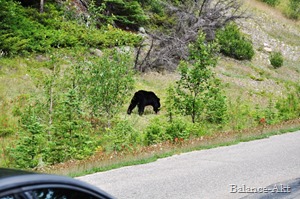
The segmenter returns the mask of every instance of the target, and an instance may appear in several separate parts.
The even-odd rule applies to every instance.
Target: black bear
[[[128,108],[127,113],[128,114],[130,115],[133,109],[137,106],[138,106],[138,111],[139,115],[141,115],[145,112],[144,111],[145,106],[150,105],[152,106],[155,113],[158,113],[159,109],[161,105],[160,103],[160,99],[157,97],[155,93],[151,91],[139,90],[134,95]]]

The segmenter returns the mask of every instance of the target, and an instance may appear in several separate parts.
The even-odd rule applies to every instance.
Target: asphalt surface
[[[122,168],[93,174],[80,177],[77,178],[97,186],[120,199],[185,199],[244,198],[300,198],[300,131],[276,136],[265,139],[242,143],[235,145],[186,153],[158,160],[154,162],[142,165],[124,167]]]

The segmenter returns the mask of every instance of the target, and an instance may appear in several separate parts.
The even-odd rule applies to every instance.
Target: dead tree
[[[168,34],[160,32],[161,33],[148,33],[155,41],[155,46],[150,48],[145,59],[136,62],[135,68],[139,68],[142,72],[147,69],[166,70],[172,71],[176,69],[180,60],[186,60],[188,57],[188,44],[196,40],[196,39],[200,30],[206,34],[207,41],[214,40],[216,30],[225,26],[229,22],[248,17],[245,10],[242,10],[242,5],[240,0],[196,0],[192,1],[187,1],[179,7],[174,6],[169,3],[161,2],[162,6],[168,11],[168,15],[176,18],[176,25],[170,30]],[[137,58],[139,55],[140,51],[138,51]]]

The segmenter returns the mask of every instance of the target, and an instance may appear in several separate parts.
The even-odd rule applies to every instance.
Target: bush
[[[135,46],[141,42],[141,37],[135,34],[110,27],[100,30],[94,27],[87,27],[74,19],[72,20],[67,20],[61,8],[55,3],[48,3],[44,5],[48,12],[40,13],[35,8],[24,8],[19,4],[11,0],[6,1],[0,0],[0,18],[3,19],[0,23],[0,50],[6,55],[26,54],[28,52],[34,52],[43,53],[47,52],[53,48],[64,48],[80,46],[96,47],[98,48],[105,47],[124,46],[122,45]],[[137,5],[138,3],[134,1],[133,5]]]
[[[233,23],[230,23],[223,29],[217,31],[216,36],[217,39],[220,45],[220,50],[224,55],[240,60],[251,60],[254,55],[253,45],[252,44],[240,31],[237,25]]]
[[[133,149],[136,145],[141,144],[141,137],[139,134],[127,120],[122,120],[124,121],[118,121],[114,127],[110,128],[106,128],[106,132],[105,133],[103,143],[108,146],[105,148],[109,148],[115,151],[120,151],[125,149],[129,149],[129,150]]]
[[[219,124],[223,124],[228,121],[228,113],[227,108],[228,110],[227,103],[227,99],[221,88],[222,86],[220,80],[216,79],[211,83],[211,84],[206,94],[206,100],[205,98],[204,102],[206,105],[206,115],[205,119],[211,123]]]
[[[148,125],[145,131],[145,141],[147,145],[155,144],[160,143],[164,141],[169,140],[171,139],[170,135],[167,135],[166,132],[165,128],[166,124],[159,120],[159,118],[156,118],[152,121],[151,121],[150,125]]]
[[[75,84],[79,87],[82,101],[86,101],[90,111],[90,115],[98,117],[99,116],[111,119],[121,108],[133,87],[134,81],[133,75],[134,75],[132,68],[133,64],[132,56],[128,53],[120,52],[116,49],[104,51],[103,56],[91,58],[77,63],[74,68],[76,74],[75,77]]]
[[[283,57],[281,52],[273,52],[275,53],[271,53],[270,58],[269,57],[271,65],[275,68],[278,68],[282,66],[283,64]]]
[[[178,119],[173,121],[166,127],[166,133],[172,141],[187,139],[190,137],[190,134],[188,130],[188,123],[184,121],[180,120],[182,119]]]
[[[11,160],[13,161],[14,166],[22,168],[32,168],[46,164],[52,164],[66,161],[72,159],[81,159],[94,153],[95,147],[95,138],[91,133],[91,125],[84,119],[83,114],[79,107],[81,102],[78,97],[78,95],[74,89],[69,89],[68,91],[55,98],[51,113],[47,111],[47,106],[48,104],[43,101],[34,100],[34,97],[32,97],[34,104],[33,106],[29,105],[23,110],[20,113],[20,136],[14,147],[10,149]]]
[[[193,123],[205,120],[214,123],[221,123],[225,118],[225,113],[227,108],[225,102],[225,96],[223,96],[220,83],[216,78],[212,69],[217,63],[216,51],[218,53],[218,46],[215,42],[211,43],[205,43],[205,34],[200,33],[195,43],[190,46],[190,62],[184,61],[181,62],[178,69],[181,76],[179,81],[177,81],[174,90],[169,89],[168,94],[169,95],[167,99],[182,115],[190,115]],[[172,114],[171,107],[166,106],[171,120]]]
[[[280,2],[280,0],[261,0],[264,2],[268,4],[268,5],[275,6],[279,4]]]
[[[93,1],[89,5],[89,12],[90,12],[92,17],[93,17],[96,24],[101,26],[103,24],[113,24],[118,27],[123,28],[128,27],[131,29],[136,29],[140,26],[145,25],[148,19],[148,18],[145,14],[140,4],[136,1],[113,0],[103,0],[105,1],[93,3]]]
[[[277,101],[276,106],[277,111],[278,109],[278,115],[281,120],[288,120],[292,119],[299,118],[300,114],[300,87],[298,84],[295,88],[295,90],[289,92],[286,97],[283,97]],[[289,90],[292,90],[290,87]]]
[[[1,19],[0,24],[0,47],[1,51],[8,55],[13,54],[20,53],[26,50],[26,47],[30,39],[22,37],[22,32],[26,30],[26,32],[30,31],[28,29],[28,27],[33,27],[33,24],[28,21],[24,16],[25,14],[24,9],[18,4],[10,0],[6,1],[7,0],[0,0],[0,11],[1,9],[0,16]]]
[[[142,41],[142,37],[136,34],[134,34],[130,32],[124,31],[120,29],[114,28],[110,25],[108,25],[108,27],[102,30],[98,30],[92,29],[88,30],[87,34],[83,35],[82,34],[83,40],[83,42],[89,44],[89,46],[96,47],[105,47],[103,48],[118,46],[136,46]]]
[[[80,107],[82,102],[79,96],[77,89],[70,88],[66,89],[65,93],[59,96],[58,95],[59,99],[55,100],[53,114],[51,115],[53,124],[50,127],[51,131],[50,138],[48,142],[49,146],[47,151],[45,154],[46,158],[44,160],[51,164],[62,162],[72,159],[81,159],[90,155],[92,155],[95,149],[95,139],[91,133],[91,126],[89,122],[84,119],[84,114]]]
[[[47,138],[45,134],[46,130],[44,125],[41,124],[40,119],[35,113],[35,109],[29,106],[25,113],[22,114],[21,119],[21,123],[22,129],[20,133],[20,137],[17,141],[15,147],[10,149],[10,155],[16,167],[23,168],[32,168],[37,167],[41,158],[42,160],[47,144]]]
[[[287,12],[287,16],[292,19],[298,20],[300,17],[300,1],[298,0],[289,0],[288,10]]]
[[[75,32],[65,28],[66,26],[61,12],[57,12],[59,9],[50,3],[46,4],[48,14],[41,14],[36,9],[30,8],[24,8],[19,4],[9,0],[9,3],[4,3],[0,0],[0,8],[3,12],[0,13],[0,18],[6,19],[0,22],[0,49],[7,55],[23,54],[27,52],[47,52],[50,48],[67,47],[72,47],[79,44],[79,37],[75,34],[69,34]],[[70,25],[73,27],[70,21]]]

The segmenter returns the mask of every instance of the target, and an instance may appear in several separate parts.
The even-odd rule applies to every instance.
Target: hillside
[[[300,43],[300,23],[298,22],[286,19],[279,11],[267,5],[257,1],[247,1],[245,4],[251,14],[251,18],[241,22],[241,27],[244,33],[251,37],[253,43],[255,48],[255,58],[250,62],[238,62],[234,60],[226,58],[223,58],[218,65],[217,72],[220,78],[225,82],[229,83],[232,90],[241,92],[243,96],[250,101],[259,103],[261,99],[264,104],[268,103],[262,99],[269,99],[269,96],[278,97],[286,94],[289,89],[288,84],[292,82],[297,84],[299,80]],[[284,59],[284,66],[275,70],[271,65],[269,59],[270,53],[275,51],[282,52]]]
[[[250,61],[238,61],[234,59],[222,56],[219,61],[215,70],[217,76],[221,79],[225,86],[226,94],[233,103],[237,100],[239,104],[242,100],[245,105],[255,109],[255,107],[268,107],[271,99],[275,102],[277,98],[286,97],[287,93],[294,89],[293,84],[299,84],[300,74],[300,22],[287,19],[280,11],[261,2],[252,0],[245,2],[244,6],[247,8],[247,12],[250,13],[250,18],[239,22],[241,30],[252,40],[255,51],[255,57]],[[165,99],[165,91],[169,85],[180,78],[177,73],[170,73],[166,72],[165,74],[148,73],[141,76],[136,88],[140,89],[144,88],[150,90],[154,90]],[[269,58],[271,52],[282,52],[284,59],[284,65],[276,70],[270,63]]]
[[[176,81],[180,79],[179,71],[172,72],[164,71],[157,72],[135,73],[130,81],[124,83],[134,83],[126,88],[129,93],[118,99],[121,105],[113,112],[94,117],[89,111],[91,108],[86,104],[80,104],[84,99],[84,90],[77,91],[76,83],[80,84],[82,76],[73,76],[76,71],[71,70],[73,66],[88,65],[96,69],[103,65],[103,70],[112,68],[119,64],[126,68],[125,72],[115,71],[119,76],[111,82],[98,83],[99,79],[91,80],[87,78],[83,80],[92,83],[84,88],[88,89],[93,86],[93,80],[96,87],[121,81],[124,74],[133,68],[133,60],[122,54],[114,62],[109,59],[116,54],[104,56],[104,61],[95,55],[94,42],[97,38],[106,48],[119,50],[118,45],[134,46],[139,40],[134,31],[121,31],[110,26],[104,30],[87,29],[90,32],[81,32],[85,28],[75,31],[73,22],[69,25],[65,25],[68,31],[74,31],[74,35],[82,35],[81,39],[90,43],[91,47],[69,47],[63,48],[56,44],[52,50],[46,49],[44,53],[38,52],[14,56],[7,56],[0,55],[0,162],[0,166],[15,167],[17,158],[28,156],[18,167],[33,168],[71,160],[68,164],[56,167],[72,167],[73,159],[83,159],[83,163],[77,162],[85,170],[97,165],[100,161],[94,159],[108,160],[111,164],[118,163],[111,160],[120,157],[122,163],[123,156],[127,161],[137,161],[132,156],[142,155],[139,159],[156,157],[155,152],[159,154],[172,152],[187,147],[189,151],[194,146],[203,144],[208,145],[216,142],[210,140],[217,138],[217,144],[248,139],[248,135],[265,133],[282,128],[299,126],[300,94],[300,22],[288,19],[277,8],[271,7],[259,1],[251,0],[244,2],[243,6],[251,17],[246,20],[237,21],[241,30],[252,41],[255,54],[251,61],[240,61],[221,55],[214,71],[217,77],[221,80],[228,108],[228,119],[223,123],[217,124],[204,121],[199,121],[194,124],[190,121],[190,117],[176,113],[174,122],[170,122],[169,113],[167,109],[168,97],[167,91],[170,86],[174,86]],[[153,90],[161,99],[162,108],[158,115],[153,114],[152,107],[147,107],[144,116],[139,116],[135,108],[132,115],[127,115],[126,111],[133,93],[138,89]],[[274,52],[281,52],[284,59],[283,66],[275,69],[270,63],[270,56]],[[81,42],[72,37],[67,45]],[[60,41],[66,41],[67,36],[63,33]],[[94,103],[103,100],[95,95]],[[72,140],[73,148],[67,149]],[[77,152],[77,145],[83,146]],[[24,152],[23,145],[29,149]],[[80,72],[90,71],[85,68]],[[61,159],[50,158],[62,156]],[[28,139],[35,144],[29,144]],[[66,155],[60,155],[62,150]],[[101,89],[94,88],[101,93]],[[33,151],[35,155],[29,157]],[[246,138],[242,137],[244,131]],[[86,160],[91,155],[96,155]],[[42,140],[48,136],[48,140]],[[114,98],[109,99],[114,102]],[[73,168],[75,173],[77,168]]]

